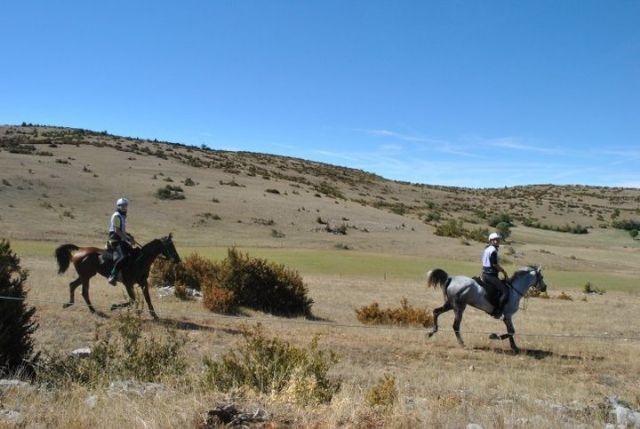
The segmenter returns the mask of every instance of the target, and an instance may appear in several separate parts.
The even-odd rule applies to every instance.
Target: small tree
[[[35,307],[28,308],[25,302],[27,293],[23,287],[28,275],[20,266],[20,260],[11,249],[9,241],[1,238],[0,243],[0,377],[22,370],[25,375],[33,376],[33,365],[38,359],[39,355],[33,352],[33,342],[32,335],[38,327],[37,323],[33,320],[35,312]]]

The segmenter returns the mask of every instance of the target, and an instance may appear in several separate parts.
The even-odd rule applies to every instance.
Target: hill
[[[174,231],[178,243],[191,248],[241,246],[298,249],[348,249],[363,252],[445,258],[464,261],[477,261],[482,244],[472,237],[482,237],[499,216],[513,223],[507,252],[513,263],[535,262],[560,270],[605,270],[636,276],[640,268],[639,243],[626,231],[612,227],[624,221],[636,222],[640,217],[640,189],[576,186],[533,185],[495,189],[463,188],[391,181],[364,171],[276,155],[225,151],[173,143],[118,136],[88,130],[26,125],[0,127],[0,196],[6,204],[0,222],[4,235],[13,240],[68,242],[97,246],[104,241],[107,221],[118,196],[130,198],[130,229],[142,242]]]

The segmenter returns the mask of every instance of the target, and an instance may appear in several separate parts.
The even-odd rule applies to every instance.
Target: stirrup
[[[112,285],[112,286],[116,286],[117,282],[117,275],[110,275],[108,279],[108,283]]]

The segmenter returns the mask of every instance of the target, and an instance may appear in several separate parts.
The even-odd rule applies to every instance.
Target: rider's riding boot
[[[498,298],[498,303],[491,314],[493,317],[499,319],[502,314],[502,310],[504,305],[503,299],[504,301],[505,294],[501,294]]]
[[[112,285],[112,286],[116,286],[117,282],[118,274],[118,270],[114,267],[108,279],[108,283]]]

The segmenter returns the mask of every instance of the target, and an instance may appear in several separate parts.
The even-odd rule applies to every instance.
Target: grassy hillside
[[[556,270],[608,271],[635,276],[640,268],[639,244],[628,232],[611,227],[616,221],[640,219],[640,189],[541,185],[494,189],[457,188],[391,181],[364,171],[274,155],[213,150],[170,143],[113,136],[109,134],[76,129],[32,126],[0,126],[0,195],[6,203],[0,221],[4,234],[13,241],[91,244],[102,244],[109,216],[118,197],[125,196],[131,200],[129,227],[141,243],[174,231],[178,245],[205,250],[235,246],[261,248],[304,249],[401,255],[476,263],[483,244],[468,237],[454,238],[435,235],[449,224],[476,235],[493,228],[488,224],[499,215],[508,217],[514,225],[504,255],[512,264],[537,263]],[[576,229],[586,231],[585,235],[554,231]]]

